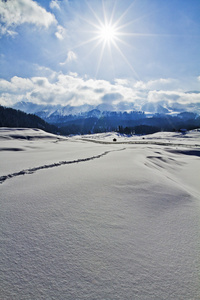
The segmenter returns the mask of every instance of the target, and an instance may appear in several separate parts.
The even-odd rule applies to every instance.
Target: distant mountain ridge
[[[7,127],[34,128],[38,128],[51,133],[56,133],[58,132],[58,128],[56,126],[49,124],[39,117],[33,114],[28,114],[19,110],[16,110],[12,108],[7,108],[0,105],[0,127]]]
[[[77,134],[83,134],[116,131],[128,134],[147,134],[162,131],[178,131],[182,128],[188,130],[198,128],[200,127],[200,119],[199,115],[191,112],[183,112],[176,115],[162,114],[157,113],[150,116],[140,111],[123,112],[109,111],[101,111],[97,109],[93,109],[89,111],[83,111],[78,114],[72,115],[73,114],[67,115],[61,114],[57,111],[52,111],[51,115],[48,109],[46,112],[46,119],[44,120],[36,115],[30,114],[17,110],[0,106],[0,127],[19,127],[38,128],[53,133],[59,133],[64,135]],[[51,123],[52,124],[48,124],[47,120]],[[45,113],[44,109],[43,113]]]
[[[195,113],[200,114],[200,103],[190,104],[185,105],[177,103],[173,103],[169,105],[168,103],[163,101],[159,102],[150,102],[140,103],[140,106],[137,102],[136,109],[133,104],[134,103],[127,104],[123,107],[115,105],[115,106],[109,104],[103,103],[97,106],[93,105],[86,104],[78,106],[74,106],[68,105],[64,106],[58,105],[45,105],[22,101],[17,103],[13,105],[13,108],[23,111],[27,113],[33,113],[50,123],[55,123],[60,122],[60,117],[71,116],[79,116],[87,118],[89,115],[97,113],[98,115],[107,112],[114,112],[118,113],[135,111],[138,112],[144,112],[145,114],[150,116],[156,114],[177,114],[183,112],[191,112]]]

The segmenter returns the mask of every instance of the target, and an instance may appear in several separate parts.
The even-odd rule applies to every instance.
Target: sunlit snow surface
[[[0,128],[0,180],[1,222],[0,243],[1,247],[0,282],[0,299],[6,300],[49,299],[105,299],[109,300],[124,299],[160,300],[165,299],[200,300],[200,151],[200,131],[192,131],[184,135],[180,133],[161,133],[140,137],[126,137],[112,133],[64,138],[48,134],[40,130]]]

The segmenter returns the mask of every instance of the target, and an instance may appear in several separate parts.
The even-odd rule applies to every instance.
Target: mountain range
[[[113,131],[119,131],[123,133],[139,133],[143,134],[161,131],[177,131],[183,128],[188,129],[192,129],[200,127],[200,116],[195,112],[191,112],[192,106],[189,107],[188,111],[183,110],[184,107],[180,105],[175,107],[170,107],[165,104],[167,103],[158,103],[150,102],[143,104],[141,111],[134,110],[124,111],[114,111],[111,105],[106,105],[102,104],[95,107],[87,104],[80,106],[62,106],[58,105],[54,106],[50,105],[40,105],[29,102],[19,102],[14,105],[15,109],[23,111],[27,113],[33,113],[48,123],[54,125],[59,128],[59,132],[64,135],[77,134],[82,134]]]
[[[38,116],[50,123],[60,123],[60,119],[62,119],[69,116],[85,118],[90,117],[98,117],[103,114],[108,114],[111,112],[115,112],[118,114],[125,112],[129,112],[133,111],[140,112],[144,112],[148,116],[152,116],[155,114],[159,114],[172,115],[184,112],[190,112],[200,114],[200,103],[190,104],[185,105],[177,103],[173,103],[169,105],[167,102],[146,102],[139,105],[137,104],[137,110],[132,103],[126,103],[125,107],[118,105],[113,106],[113,105],[104,103],[97,106],[86,104],[78,106],[74,106],[68,105],[64,106],[58,105],[45,105],[22,101],[17,103],[13,105],[13,108],[28,113],[36,114]]]

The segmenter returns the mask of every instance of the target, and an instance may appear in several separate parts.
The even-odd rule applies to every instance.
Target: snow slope
[[[159,133],[143,137],[128,137],[110,133],[66,138],[48,134],[40,130],[0,128],[0,163],[1,239],[0,294],[2,299],[140,299],[200,299],[199,263],[200,251],[200,187],[199,183],[200,163],[200,131],[192,131],[185,135],[174,133]],[[118,142],[112,142],[115,136]]]

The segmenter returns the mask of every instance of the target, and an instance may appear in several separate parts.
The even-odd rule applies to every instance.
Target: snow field
[[[40,169],[33,172],[6,179],[0,186],[1,202],[1,261],[0,286],[2,299],[137,299],[200,299],[199,273],[200,269],[199,261],[200,247],[199,230],[200,204],[200,190],[198,178],[200,164],[198,155],[183,154],[190,150],[200,151],[196,144],[200,141],[195,137],[188,148],[187,141],[185,147],[150,145],[112,144],[113,135],[110,135],[111,144],[100,144],[82,140],[80,136],[57,142],[47,139],[23,140],[12,138],[12,143],[8,145],[8,139],[1,139],[1,148],[23,147],[24,151],[1,150],[1,174],[5,175],[34,167],[70,160],[73,163]],[[104,136],[97,136],[101,141],[105,140]],[[26,158],[23,162],[23,156],[26,152]],[[7,164],[3,161],[8,157]]]

